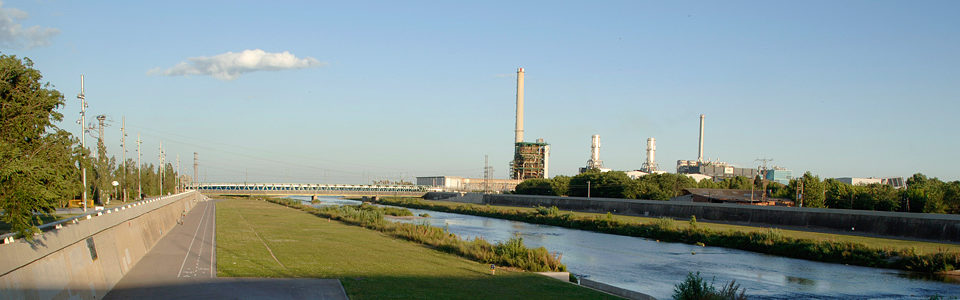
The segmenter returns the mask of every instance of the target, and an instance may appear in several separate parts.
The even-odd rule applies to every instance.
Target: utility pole
[[[588,187],[587,196],[587,198],[590,198],[591,196],[591,183],[588,179],[587,183]]]
[[[755,160],[756,161],[760,161],[762,162],[761,181],[763,190],[762,194],[763,200],[765,203],[766,195],[766,191],[767,179],[766,175],[768,170],[767,167],[767,162],[773,161],[773,159],[769,158],[760,158]]]
[[[84,87],[84,77],[85,76],[81,75],[81,90],[77,97],[80,101],[81,112],[80,113],[80,125],[81,129],[80,133],[82,150],[86,150],[85,143],[86,128],[85,121],[85,111],[87,104],[85,100]],[[87,209],[87,192],[86,169],[86,160],[82,159],[81,161],[83,190],[82,195],[82,208],[85,213]]]
[[[194,162],[193,166],[194,172],[193,171],[194,176],[192,180],[193,182],[194,189],[199,189],[198,164],[198,153],[194,151]]]
[[[98,121],[98,147],[97,160],[105,162],[102,166],[109,166],[105,163],[108,161],[106,155],[106,151],[104,131],[105,125],[106,115],[97,115],[96,118]],[[109,204],[109,192],[105,202],[103,195],[103,186],[98,185],[99,198],[102,204]],[[102,182],[102,178],[106,175],[102,174],[97,175],[98,182]],[[100,170],[101,173],[107,170]],[[99,152],[103,149],[103,153]]]
[[[122,168],[123,170],[121,184],[121,188],[123,197],[122,201],[125,202],[127,201],[126,180],[127,168],[125,155],[126,153],[126,145],[125,140],[127,135],[125,131],[125,116],[123,116],[122,119],[121,131],[122,155]]]
[[[140,134],[138,131],[137,142],[137,154],[138,158],[137,162],[138,174],[138,194],[137,196],[138,200],[143,200],[142,195],[143,195],[142,191],[141,172],[141,165],[142,167],[141,160],[142,156],[141,149],[142,140],[140,138]]]
[[[179,154],[177,154],[176,157],[176,175],[174,179],[175,184],[175,188],[174,193],[179,193],[180,189],[179,175],[180,171],[180,161]]]
[[[159,151],[159,159],[160,163],[159,170],[158,172],[160,176],[159,181],[160,185],[159,186],[159,192],[160,190],[159,196],[162,197],[163,195],[162,191],[163,185],[164,166],[163,159],[164,161],[164,156],[162,148],[162,141],[160,141]]]
[[[802,177],[798,182],[797,198],[799,201],[799,207],[803,208],[803,189],[804,183],[803,185]]]

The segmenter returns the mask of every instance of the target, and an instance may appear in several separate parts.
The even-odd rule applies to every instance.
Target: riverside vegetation
[[[802,239],[785,236],[782,231],[773,228],[757,232],[727,231],[717,231],[697,225],[695,217],[691,219],[690,225],[680,229],[671,218],[662,218],[646,223],[618,221],[611,213],[591,217],[577,216],[568,212],[562,212],[556,207],[538,207],[532,211],[476,205],[461,205],[451,206],[427,203],[419,199],[411,198],[384,198],[377,201],[382,204],[504,219],[621,235],[641,237],[662,241],[731,248],[800,259],[871,267],[890,268],[917,272],[934,273],[951,271],[960,266],[960,253],[941,251],[923,254],[912,248],[871,247],[860,243]]]
[[[440,251],[433,247],[408,241],[382,232],[319,217],[304,211],[248,197],[217,197],[226,200],[216,201],[216,269],[218,277],[295,278],[334,278],[339,279],[351,300],[376,299],[617,299],[610,295],[529,272],[508,268],[497,270],[496,275],[490,275],[489,265]]]
[[[379,231],[397,237],[427,245],[441,251],[458,255],[472,260],[536,272],[561,272],[566,271],[566,266],[560,262],[561,257],[550,253],[543,247],[531,249],[526,247],[519,236],[506,241],[492,244],[479,237],[471,241],[467,241],[450,232],[445,228],[435,227],[425,223],[421,224],[397,223],[386,221],[384,215],[405,216],[413,216],[409,210],[396,208],[383,208],[367,204],[356,206],[349,205],[316,207],[308,206],[297,200],[274,198],[265,198],[266,201],[302,210],[311,214]]]

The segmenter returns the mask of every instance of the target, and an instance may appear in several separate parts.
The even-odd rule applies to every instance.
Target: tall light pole
[[[143,200],[142,198],[143,192],[142,194],[141,172],[141,165],[142,167],[141,160],[142,156],[141,149],[142,140],[140,138],[140,134],[138,131],[137,140],[137,154],[138,158],[137,162],[138,172],[138,194],[137,196],[139,200]]]
[[[180,192],[180,180],[179,176],[180,172],[180,158],[178,153],[176,156],[176,167],[175,186],[175,190],[174,192],[175,194]]]
[[[163,196],[162,190],[163,184],[164,167],[163,161],[164,157],[162,147],[162,141],[160,141],[159,151],[159,159],[160,163],[159,170],[160,177],[159,186],[159,197]]]
[[[80,134],[81,138],[81,143],[82,151],[86,150],[85,143],[86,128],[85,121],[85,108],[88,106],[85,100],[84,87],[84,77],[85,76],[81,75],[81,90],[77,97],[80,101],[81,110],[80,117],[80,124],[81,130]],[[86,170],[85,160],[84,162],[85,155],[81,160],[83,191],[81,201],[82,199],[82,206],[84,213],[87,209],[87,193]]]
[[[121,183],[122,197],[123,197],[122,201],[125,202],[127,201],[126,180],[127,169],[125,156],[126,152],[126,137],[127,135],[125,129],[125,116],[123,116],[122,119],[121,131],[122,155],[122,168],[123,170]]]

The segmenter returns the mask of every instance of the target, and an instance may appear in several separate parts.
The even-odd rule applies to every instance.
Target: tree
[[[555,195],[560,196],[568,194],[569,190],[570,183],[571,177],[562,175],[558,175],[551,179],[551,184]]]
[[[827,206],[824,200],[824,185],[818,176],[814,176],[810,172],[806,172],[801,178],[790,180],[790,184],[787,189],[790,191],[789,198],[796,201],[799,206],[802,202],[803,207],[811,207],[822,208]],[[797,190],[799,186],[803,186],[802,201],[797,198]]]
[[[569,188],[570,195],[582,197],[587,196],[587,190],[590,189],[590,196],[594,197],[617,198],[637,198],[636,186],[626,173],[618,171],[603,172],[595,171],[589,171],[575,176],[570,179]]]
[[[516,186],[515,193],[519,194],[534,195],[555,195],[552,184],[553,183],[551,179],[537,178],[534,178],[525,180]]]
[[[21,59],[8,55],[0,55],[0,207],[4,212],[0,220],[10,225],[12,230],[29,239],[39,229],[35,226],[41,223],[41,215],[50,215],[61,200],[74,197],[79,190],[77,166],[82,150],[73,148],[74,141],[67,131],[57,128],[53,123],[62,120],[63,115],[56,111],[64,104],[63,96],[48,83],[43,85],[41,72],[33,68],[33,62],[27,58]]]

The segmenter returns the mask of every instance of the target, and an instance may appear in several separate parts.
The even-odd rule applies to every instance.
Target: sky
[[[600,134],[603,165],[614,170],[638,170],[645,159],[646,139],[656,137],[658,167],[673,172],[678,160],[696,160],[700,114],[706,114],[705,157],[744,167],[758,167],[757,158],[774,159],[770,164],[825,177],[906,177],[918,172],[946,180],[960,179],[956,114],[960,109],[960,1],[478,1],[474,3],[417,1],[97,1],[25,0],[0,3],[0,53],[30,58],[52,86],[66,95],[61,127],[78,135],[80,75],[84,74],[88,117],[101,114],[108,116],[105,141],[110,155],[122,156],[120,128],[126,120],[128,158],[136,158],[136,137],[141,135],[142,162],[157,164],[161,141],[168,163],[180,156],[183,173],[192,174],[192,153],[198,152],[203,182],[244,182],[365,183],[436,175],[482,177],[486,154],[497,178],[507,178],[513,152],[516,68],[525,68],[525,136],[529,142],[541,137],[551,144],[550,175],[574,175],[589,159],[591,134]]]

